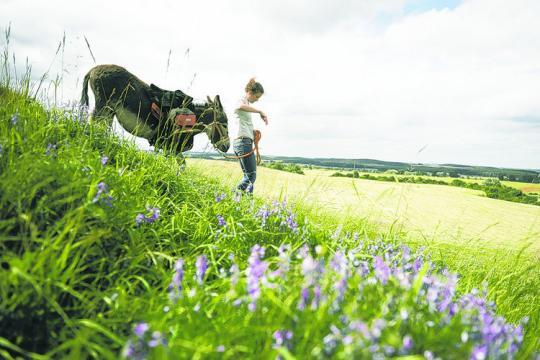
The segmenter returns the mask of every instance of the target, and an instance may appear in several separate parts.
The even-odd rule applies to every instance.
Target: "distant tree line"
[[[290,172],[293,173],[304,175],[304,173],[301,167],[297,164],[292,164],[274,161],[270,161],[272,162],[265,162],[261,163],[261,166],[264,166],[272,169]]]
[[[522,191],[518,189],[501,184],[498,179],[487,179],[482,183],[468,182],[458,179],[454,179],[450,182],[422,177],[405,176],[397,178],[396,176],[376,176],[369,174],[361,174],[356,170],[349,173],[336,172],[330,176],[337,177],[347,177],[383,181],[407,183],[430,184],[455,186],[460,187],[483,191],[489,198],[497,199],[540,206],[540,197],[536,194],[526,194]]]
[[[530,183],[540,183],[540,169],[536,170],[528,170],[501,168],[481,166],[473,166],[454,164],[444,164],[436,165],[412,163],[392,162],[369,159],[351,159],[329,158],[312,158],[277,156],[263,156],[263,161],[278,162],[290,164],[296,164],[300,166],[309,166],[334,169],[353,170],[378,173],[393,171],[397,174],[424,176],[453,177],[451,178],[470,177],[483,177],[496,178],[501,180]],[[188,156],[215,159],[223,158],[216,153],[210,152],[206,153],[190,152]]]

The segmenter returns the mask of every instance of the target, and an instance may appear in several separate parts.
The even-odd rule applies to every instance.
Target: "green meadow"
[[[540,326],[540,268],[538,260],[538,207],[487,199],[466,189],[333,178],[316,171],[303,176],[260,168],[254,197],[238,194],[232,190],[240,175],[238,163],[188,159],[186,167],[173,156],[141,151],[113,134],[102,124],[89,121],[84,111],[75,106],[46,108],[31,97],[30,87],[3,77],[0,88],[0,357],[8,359],[94,358],[98,359],[259,358],[460,359],[530,359],[538,355]]]
[[[317,217],[331,214],[340,219],[353,218],[365,220],[374,225],[380,225],[382,230],[391,227],[395,230],[405,232],[412,238],[426,242],[455,244],[490,249],[500,248],[511,251],[523,251],[533,256],[540,256],[540,207],[487,198],[482,191],[441,185],[398,183],[349,178],[329,177],[336,171],[330,170],[304,170],[305,175],[301,175],[262,167],[258,169],[257,193],[268,198],[278,194],[309,207]],[[225,185],[232,188],[242,175],[238,164],[231,162],[193,159],[187,161],[203,173],[219,177]]]

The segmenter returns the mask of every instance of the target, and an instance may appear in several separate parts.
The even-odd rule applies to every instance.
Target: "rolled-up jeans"
[[[256,179],[256,159],[253,151],[251,154],[245,157],[239,158],[239,161],[244,175],[242,181],[238,184],[237,189],[251,193],[253,192],[253,186]],[[253,140],[248,138],[239,138],[234,140],[233,147],[234,151],[237,156],[242,156],[248,153],[252,150]]]

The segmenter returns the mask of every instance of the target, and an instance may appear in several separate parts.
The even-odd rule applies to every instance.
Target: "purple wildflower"
[[[135,359],[139,358],[137,355],[137,350],[135,347],[135,346],[131,340],[128,340],[122,352],[122,356],[125,358],[130,359]]]
[[[321,296],[322,290],[321,292],[321,287],[318,283],[313,289],[313,297],[311,305],[311,309],[314,310],[316,310],[319,306],[321,300]]]
[[[423,264],[423,261],[421,257],[417,257],[419,258],[416,258],[413,264],[413,269],[415,273],[419,271]]]
[[[223,345],[219,345],[218,347],[217,345],[216,352],[220,352],[221,353],[225,352],[225,346]]]
[[[403,338],[403,343],[402,350],[406,352],[410,351],[412,349],[413,345],[412,337],[409,335],[405,335]]]
[[[10,121],[11,125],[15,125],[17,124],[19,115],[18,116],[18,111],[11,117]]]
[[[138,338],[142,338],[148,330],[149,329],[149,325],[148,324],[143,322],[144,323],[139,323],[135,325],[134,329],[134,333]]]
[[[146,218],[144,214],[140,213],[136,216],[135,220],[137,225],[139,225],[144,222]]]
[[[104,167],[106,165],[109,159],[107,156],[102,156],[101,159],[101,163]]]
[[[184,276],[184,268],[183,270],[184,262],[181,258],[176,261],[174,268],[175,271],[171,282],[168,287],[169,296],[172,301],[176,300],[181,294],[183,288],[182,283]]]
[[[296,221],[295,222],[295,217],[293,213],[290,210],[286,218],[286,223],[289,228],[293,233],[297,233],[298,231],[298,225]]]
[[[205,255],[201,255],[197,258],[196,263],[196,278],[199,285],[202,285],[204,277],[206,273],[208,266],[208,264],[207,259]]]
[[[261,227],[265,227],[267,221],[272,214],[272,212],[264,206],[260,208],[257,213],[256,216],[261,218]]]
[[[222,195],[216,196],[215,201],[215,202],[219,202],[225,199],[226,196],[225,193],[220,194]]]
[[[227,225],[226,221],[225,220],[222,215],[217,215],[218,225],[218,226],[223,227]]]
[[[386,284],[389,278],[390,274],[390,269],[382,259],[380,256],[376,256],[374,260],[374,268],[376,277],[380,280],[383,285]]]
[[[94,197],[92,202],[95,203],[98,201],[102,193],[107,192],[107,186],[104,182],[100,182],[97,186],[98,190],[95,196]]]
[[[148,358],[149,347],[150,348],[168,344],[166,340],[159,331],[154,331],[150,336],[149,331],[149,325],[146,323],[138,323],[134,328],[135,339],[129,339],[124,348],[122,353],[125,358],[140,360]]]
[[[251,250],[251,254],[248,260],[248,268],[246,269],[247,281],[247,288],[248,294],[251,299],[251,302],[248,306],[250,311],[255,311],[256,303],[259,298],[261,294],[261,289],[260,284],[264,279],[264,275],[268,266],[267,262],[261,260],[265,253],[265,249],[259,245],[254,245]]]
[[[293,337],[293,335],[292,331],[288,330],[276,330],[273,334],[274,343],[273,343],[272,347],[276,349],[281,347],[285,347],[290,348],[290,341]]]
[[[159,218],[160,212],[159,208],[146,206],[147,212],[149,212],[148,216],[141,213],[137,215],[135,220],[137,225],[141,225],[143,223],[152,223],[156,221]]]
[[[148,341],[148,346],[154,348],[152,347],[156,347],[159,345],[164,345],[166,344],[166,340],[165,339],[159,331],[155,331],[152,333],[152,337],[150,341]]]
[[[474,348],[471,354],[470,359],[473,360],[482,360],[486,359],[488,354],[487,351],[487,346],[483,345],[485,346],[478,346]]]
[[[150,213],[150,215],[148,218],[149,222],[153,222],[157,220],[159,218],[160,212],[159,208],[155,208],[147,207],[147,211],[151,212]]]

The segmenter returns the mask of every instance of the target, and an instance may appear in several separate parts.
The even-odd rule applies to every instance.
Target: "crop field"
[[[301,175],[259,167],[255,192],[270,199],[278,194],[292,201],[298,201],[311,205],[315,213],[333,212],[341,217],[358,217],[387,227],[391,225],[407,232],[413,237],[442,242],[469,244],[476,246],[512,249],[517,250],[524,248],[531,254],[540,254],[540,207],[536,206],[486,198],[481,191],[441,185],[396,183],[359,179],[330,177],[334,170],[305,170],[305,175]],[[189,159],[189,163],[206,174],[217,176],[231,188],[241,177],[240,166],[235,162]]]

